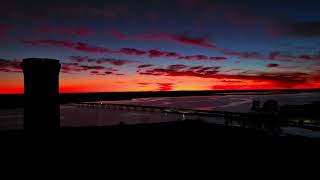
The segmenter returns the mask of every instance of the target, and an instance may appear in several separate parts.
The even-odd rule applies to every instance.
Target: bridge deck
[[[116,108],[132,110],[136,110],[153,111],[158,111],[166,113],[168,113],[189,114],[211,116],[231,116],[236,117],[243,116],[254,115],[253,113],[249,113],[231,112],[221,111],[201,110],[197,110],[178,108],[163,107],[155,106],[133,105],[134,104],[117,104],[97,103],[77,103],[77,105],[90,107],[101,108]]]

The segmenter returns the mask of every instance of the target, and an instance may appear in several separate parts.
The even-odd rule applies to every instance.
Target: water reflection
[[[311,103],[314,101],[320,101],[320,93],[316,93],[307,93],[285,94],[278,94],[244,95],[236,95],[214,96],[180,97],[172,97],[150,98],[142,98],[130,100],[118,101],[101,101],[104,103],[128,104],[150,106],[155,106],[166,107],[179,108],[201,110],[214,110],[218,111],[241,112],[250,112],[252,105],[252,101],[257,98],[259,101],[264,102],[270,99],[274,99],[278,101],[280,106],[285,104],[298,105]]]

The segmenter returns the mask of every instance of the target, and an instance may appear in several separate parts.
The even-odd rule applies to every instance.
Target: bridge
[[[101,103],[76,103],[75,105],[82,107],[89,107],[96,108],[111,109],[126,110],[130,111],[130,110],[134,111],[138,111],[159,112],[163,113],[184,114],[193,115],[204,116],[225,117],[246,117],[251,116],[251,118],[253,114],[244,113],[236,112],[216,111],[202,110],[197,110],[178,108],[163,107],[155,106],[134,105],[132,104],[121,104]]]
[[[178,108],[163,107],[153,106],[135,105],[131,104],[120,104],[88,102],[80,103],[73,104],[80,107],[84,107],[102,109],[111,109],[129,111],[136,111],[155,112],[162,113],[181,114],[183,121],[187,115],[195,116],[212,117],[219,117],[224,118],[224,124],[228,126],[232,126],[236,124],[241,127],[248,127],[253,125],[256,126],[260,126],[261,124],[268,125],[288,126],[304,128],[309,129],[315,129],[320,130],[320,124],[313,122],[306,122],[302,120],[297,121],[289,120],[279,115],[265,115],[253,113],[230,112],[222,111],[201,110],[197,110]]]

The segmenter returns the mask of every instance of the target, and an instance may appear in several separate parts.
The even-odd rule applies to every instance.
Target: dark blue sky
[[[61,79],[63,92],[106,91],[176,90],[233,89],[298,88],[319,88],[320,52],[320,14],[318,9],[320,2],[308,0],[304,1],[275,0],[261,1],[247,0],[243,1],[227,0],[159,0],[75,1],[5,1],[1,2],[0,14],[2,18],[0,25],[0,89],[0,93],[17,93],[23,91],[22,76],[19,69],[16,65],[22,58],[37,57],[58,58],[63,64]],[[153,65],[146,68],[138,68],[142,65]],[[93,86],[87,87],[88,82]]]

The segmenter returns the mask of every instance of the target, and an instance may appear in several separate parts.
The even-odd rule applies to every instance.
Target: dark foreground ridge
[[[72,142],[91,143],[97,143],[101,145],[107,145],[111,142],[128,143],[128,142],[133,143],[137,141],[143,142],[164,144],[171,143],[177,144],[199,145],[208,146],[225,144],[242,145],[247,144],[251,146],[264,145],[315,145],[319,144],[319,139],[306,138],[295,136],[276,136],[269,133],[252,129],[246,129],[237,127],[233,127],[207,123],[202,121],[196,121],[181,121],[160,123],[131,125],[124,125],[101,127],[66,128],[62,128],[57,131],[47,131],[45,130],[36,132],[18,131],[10,131],[1,133],[0,139],[4,140],[8,139],[13,140],[29,139],[27,138],[42,140],[57,140],[64,143]]]

